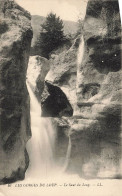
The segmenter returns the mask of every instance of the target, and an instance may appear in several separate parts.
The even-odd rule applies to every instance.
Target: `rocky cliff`
[[[9,183],[24,178],[25,172],[28,165],[28,157],[25,146],[27,141],[31,135],[30,129],[29,98],[26,86],[26,73],[32,36],[32,32],[30,20],[31,18],[29,13],[19,6],[12,0],[0,0],[0,62],[0,184],[5,183]]]
[[[47,74],[50,68],[49,63],[49,61],[45,58],[37,55],[35,56],[30,56],[28,66],[27,75],[27,79],[32,89],[35,93],[37,96],[37,97],[41,96],[42,93],[44,89],[44,81]],[[39,84],[39,89],[38,87]]]
[[[121,158],[121,132],[120,128],[121,122],[121,59],[121,27],[118,2],[117,0],[100,0],[102,1],[94,0],[89,0],[84,21],[83,34],[81,38],[81,42],[79,47],[79,37],[69,50],[57,55],[52,55],[50,61],[51,68],[45,79],[45,89],[41,96],[42,102],[43,113],[47,116],[55,116],[59,117],[68,115],[63,112],[67,107],[67,103],[71,106],[68,112],[70,118],[64,117],[65,125],[62,125],[62,119],[56,120],[57,124],[58,136],[63,135],[63,146],[67,146],[68,139],[70,137],[71,145],[70,161],[66,171],[76,173],[85,178],[120,178],[122,174],[120,170]],[[61,150],[61,143],[62,137],[58,137],[57,148],[58,153],[56,154],[63,156]],[[66,97],[65,106],[57,89],[59,89]],[[59,108],[56,114],[55,108]],[[66,155],[66,147],[63,151]],[[50,87],[54,89],[50,92]]]
[[[81,164],[83,168],[79,171],[86,177],[102,177],[111,178],[118,177],[121,172],[120,168],[121,160],[121,128],[120,130],[121,122],[121,27],[118,2],[117,0],[105,1],[107,0],[97,1],[90,0],[88,3],[84,25],[83,39],[84,41],[83,56],[82,61],[78,68],[77,89],[77,101],[76,118],[78,118],[73,126],[71,131],[72,145],[74,144],[74,148],[72,148],[71,161],[71,165],[76,167]],[[77,155],[77,154],[81,153],[80,160]]]
[[[41,96],[42,108],[42,113],[45,112],[45,107],[49,109],[48,110],[47,113],[50,113],[50,114],[46,114],[44,115],[51,116],[49,115],[52,113],[51,117],[52,116],[58,116],[58,117],[65,116],[72,116],[76,105],[76,88],[77,68],[77,54],[80,41],[80,40],[79,36],[75,41],[74,39],[74,44],[71,46],[69,50],[65,49],[64,50],[64,51],[60,53],[56,53],[51,55],[51,57],[49,61],[50,65],[50,69],[46,76],[45,81],[45,88]],[[50,90],[51,85],[55,90]],[[54,111],[58,109],[58,112]],[[40,88],[41,84],[40,87],[38,84],[38,88]],[[56,113],[53,115],[53,112]],[[48,95],[50,95],[50,99],[49,97]],[[54,106],[55,103],[55,108]]]

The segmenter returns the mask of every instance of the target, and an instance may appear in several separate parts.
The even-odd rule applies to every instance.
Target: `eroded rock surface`
[[[25,172],[28,165],[28,157],[25,146],[27,141],[31,137],[30,125],[29,98],[26,86],[26,73],[32,36],[32,31],[30,23],[31,18],[29,13],[19,6],[12,0],[0,0],[0,183],[9,183],[24,178]]]
[[[47,74],[50,68],[49,62],[46,58],[36,55],[38,56],[30,56],[29,61],[27,73],[27,80],[31,87],[33,91],[34,91],[38,98],[40,98],[41,95],[44,89],[44,81]]]
[[[56,116],[56,112],[54,115],[53,115],[53,111],[54,111],[56,107],[59,108],[60,112],[60,115],[59,115],[59,111],[57,116],[59,116],[72,116],[76,103],[77,98],[76,97],[76,88],[77,68],[77,55],[78,47],[80,42],[80,38],[77,38],[74,42],[74,43],[69,50],[64,50],[63,52],[59,53],[52,54],[50,59],[49,61],[50,65],[50,69],[46,76],[45,81],[46,82],[45,85],[44,92],[41,97],[41,101],[44,107],[45,107],[46,104],[48,108],[51,106],[47,105],[48,93],[49,95],[50,93],[47,88],[47,84],[51,86],[57,93],[50,97],[50,101],[49,101],[53,108],[51,113],[49,114],[48,115]],[[66,99],[62,99],[60,95],[60,94],[65,95]],[[69,111],[67,114],[64,112],[64,108],[65,110]],[[62,92],[62,93],[57,94],[59,91]],[[67,110],[67,105],[69,105],[68,107],[69,109]],[[38,88],[39,89],[40,89],[39,85]],[[58,92],[57,90],[58,88],[59,90]],[[46,97],[46,93],[47,91],[47,95]],[[66,104],[64,103],[65,101],[66,103]],[[60,107],[59,105],[60,102]],[[55,108],[54,106],[55,104]]]
[[[121,132],[120,128],[121,124],[121,59],[121,36],[120,31],[121,28],[118,1],[116,0],[107,1],[105,0],[99,1],[89,0],[84,25],[83,35],[84,45],[84,50],[82,62],[79,66],[78,73],[79,78],[77,78],[77,108],[75,113],[75,117],[77,120],[72,127],[71,136],[72,145],[71,162],[70,161],[71,170],[77,170],[82,176],[92,178],[97,177],[104,178],[117,178],[121,176],[120,163],[121,165]]]
[[[118,2],[117,0],[100,0],[102,1],[94,0],[89,0],[86,12],[86,16],[84,22],[83,33],[80,46],[79,45],[79,37],[73,46],[69,50],[57,55],[55,54],[51,56],[50,62],[51,68],[45,79],[46,83],[44,90],[45,94],[45,101],[42,96],[43,107],[46,112],[51,116],[55,116],[59,117],[59,112],[53,115],[58,104],[55,104],[54,96],[50,99],[48,105],[47,103],[50,95],[48,87],[47,89],[47,84],[54,88],[59,88],[66,96],[73,109],[73,118],[67,118],[68,122],[66,130],[64,132],[59,124],[59,129],[66,138],[62,141],[66,141],[65,145],[66,147],[68,136],[71,138],[71,148],[70,161],[67,170],[71,172],[76,173],[85,178],[121,178],[122,174],[120,169],[121,161],[121,132],[120,128],[121,122],[121,57],[121,27]],[[50,112],[45,109],[52,104]],[[58,143],[61,144],[61,137],[59,137]],[[58,153],[62,154],[61,149]],[[62,112],[60,116],[64,116]],[[79,48],[79,54],[78,51],[78,46]],[[77,52],[79,56],[77,57]]]
[[[51,84],[52,83],[45,82],[45,86],[42,96],[41,101],[42,115],[43,117],[47,117],[51,116],[54,117],[71,116],[73,115],[73,110],[70,103],[69,102],[66,96],[60,88]]]

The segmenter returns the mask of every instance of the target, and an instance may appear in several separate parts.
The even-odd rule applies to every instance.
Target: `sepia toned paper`
[[[121,3],[116,0],[41,0],[15,0],[19,7],[14,6],[14,0],[6,0],[6,4],[0,0],[1,7],[0,12],[0,39],[1,45],[0,54],[0,86],[1,95],[0,102],[1,103],[0,130],[0,196],[18,196],[22,195],[39,196],[58,196],[62,195],[71,196],[120,196],[122,192],[122,188],[121,129],[121,69],[121,31],[120,10],[118,13],[118,4],[121,8]],[[64,47],[54,49],[48,57],[42,56],[38,45],[41,28],[42,22],[38,23],[38,20],[43,20],[51,12],[62,18],[65,31],[72,41],[68,46],[67,41]],[[82,21],[82,26],[78,33],[77,20]],[[30,16],[28,12],[33,16],[30,23]],[[3,28],[3,23],[9,24]],[[28,11],[24,13],[23,8]],[[32,34],[31,25],[33,30],[33,39]]]

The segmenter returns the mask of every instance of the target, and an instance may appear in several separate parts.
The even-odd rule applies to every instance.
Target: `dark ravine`
[[[26,143],[31,136],[30,125],[30,114],[29,97],[26,85],[26,74],[27,68],[32,37],[31,18],[30,14],[18,5],[12,0],[0,0],[0,63],[0,184],[9,183],[13,182],[17,180],[24,179],[26,169],[27,169],[29,161],[28,156],[26,150]]]
[[[51,84],[46,81],[45,84],[45,88],[42,94],[41,102],[42,112],[42,116],[44,117],[48,117],[50,116],[55,117],[68,116],[72,116],[73,114],[73,110],[70,103],[69,102],[66,96],[60,88]]]
[[[120,169],[121,161],[121,128],[120,130],[121,122],[121,47],[121,27],[119,9],[118,0],[112,0],[108,1],[104,0],[99,1],[89,0],[84,21],[83,34],[84,45],[80,52],[84,49],[82,61],[77,67],[77,57],[76,55],[78,51],[75,44],[68,50],[56,55],[52,55],[50,59],[50,70],[45,79],[54,89],[58,87],[61,89],[66,96],[73,110],[73,117],[67,117],[68,126],[64,128],[58,122],[59,129],[63,136],[63,138],[67,137],[62,141],[67,142],[62,146],[67,146],[68,135],[71,139],[71,155],[69,164],[67,171],[71,173],[77,173],[84,178],[121,178],[122,174]],[[55,111],[51,109],[52,113],[48,112],[46,105],[48,101],[50,92],[46,87],[46,82],[45,87],[46,90],[45,99],[40,100],[43,102],[43,109],[47,116],[56,116]],[[49,100],[50,104],[53,103],[54,96]],[[62,138],[58,137],[58,143],[61,144]],[[61,154],[63,153],[60,149],[57,153]],[[52,109],[56,105],[52,104]],[[60,145],[59,149],[64,148]],[[63,111],[61,116],[64,116]]]

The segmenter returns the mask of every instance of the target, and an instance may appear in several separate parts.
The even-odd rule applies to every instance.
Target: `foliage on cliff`
[[[50,52],[59,46],[64,42],[65,38],[63,30],[63,21],[59,18],[61,17],[57,17],[56,14],[50,13],[51,14],[47,15],[46,20],[41,26],[42,28],[40,34],[39,43],[38,43],[40,46],[41,52],[41,56],[47,57],[48,58]]]

